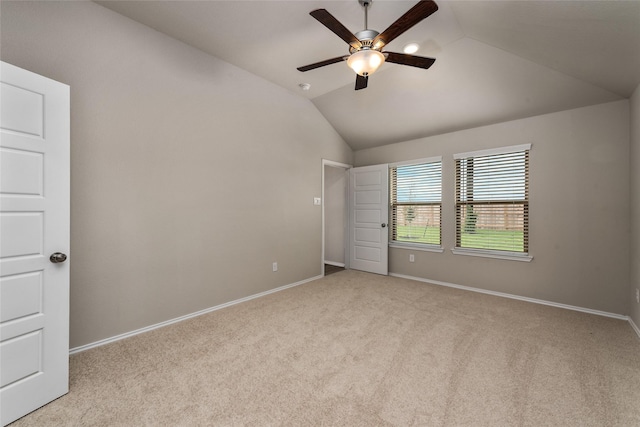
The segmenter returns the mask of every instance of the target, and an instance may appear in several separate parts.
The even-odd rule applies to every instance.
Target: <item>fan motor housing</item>
[[[360,50],[368,49],[372,49],[372,43],[374,38],[379,35],[379,32],[370,29],[366,29],[358,32],[354,34],[358,39],[362,45],[359,49],[351,46],[349,47],[350,54]]]

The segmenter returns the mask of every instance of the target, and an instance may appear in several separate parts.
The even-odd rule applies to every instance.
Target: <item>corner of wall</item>
[[[640,325],[640,304],[636,298],[637,289],[640,289],[640,165],[640,131],[640,83],[636,88],[630,99],[630,173],[630,225],[631,229],[630,236],[630,261],[629,290],[629,314],[632,325]]]

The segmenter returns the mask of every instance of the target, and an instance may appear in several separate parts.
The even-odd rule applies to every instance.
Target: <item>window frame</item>
[[[531,144],[522,144],[518,145],[463,153],[454,154],[455,170],[454,202],[455,222],[455,245],[451,252],[458,255],[476,256],[529,262],[534,258],[530,255],[529,240],[529,168]],[[525,193],[523,199],[513,199],[512,201],[519,202],[523,204],[525,215],[526,227],[524,227],[524,252],[493,249],[474,248],[462,247],[459,246],[461,237],[460,232],[462,226],[459,222],[460,218],[459,209],[462,209],[469,204],[469,201],[462,202],[459,198],[460,183],[458,181],[458,162],[463,159],[484,157],[507,154],[519,153],[526,152],[525,157]],[[492,201],[484,201],[474,204],[481,205],[491,205]],[[501,201],[510,202],[509,198]]]
[[[433,156],[435,157],[424,158],[398,162],[388,164],[389,168],[389,216],[390,222],[389,227],[389,247],[410,249],[414,250],[443,253],[444,251],[442,244],[442,185],[443,181],[442,166],[443,168],[442,156]],[[411,205],[428,206],[439,206],[439,215],[440,219],[439,234],[439,244],[415,242],[398,241],[394,239],[394,231],[398,227],[394,223],[395,219],[394,210],[394,206],[407,206],[407,203],[399,204],[394,204],[393,195],[393,188],[398,187],[393,182],[393,174],[391,170],[399,167],[420,165],[430,163],[440,163],[440,193],[439,202],[425,202],[411,203]]]

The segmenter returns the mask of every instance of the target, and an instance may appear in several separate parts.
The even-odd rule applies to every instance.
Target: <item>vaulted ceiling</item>
[[[355,150],[552,112],[628,98],[640,82],[640,1],[548,1],[527,0],[507,1],[437,1],[439,10],[390,43],[385,50],[400,52],[405,44],[416,41],[421,47],[416,55],[436,58],[435,64],[428,70],[386,63],[370,78],[368,89],[354,91],[355,74],[343,62],[302,73],[296,67],[347,54],[348,45],[309,15],[310,10],[325,8],[354,33],[364,28],[364,12],[357,0],[323,1],[218,1],[181,1],[98,1],[99,4],[257,75],[311,100],[347,143]],[[417,2],[400,0],[374,0],[368,12],[368,27],[381,32]],[[300,83],[310,83],[310,90],[302,91]]]

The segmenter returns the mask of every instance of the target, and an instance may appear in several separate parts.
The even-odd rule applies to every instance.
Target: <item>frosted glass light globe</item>
[[[363,49],[352,54],[347,60],[347,65],[360,76],[368,76],[374,73],[382,64],[385,59],[384,55],[379,51],[370,49]]]

